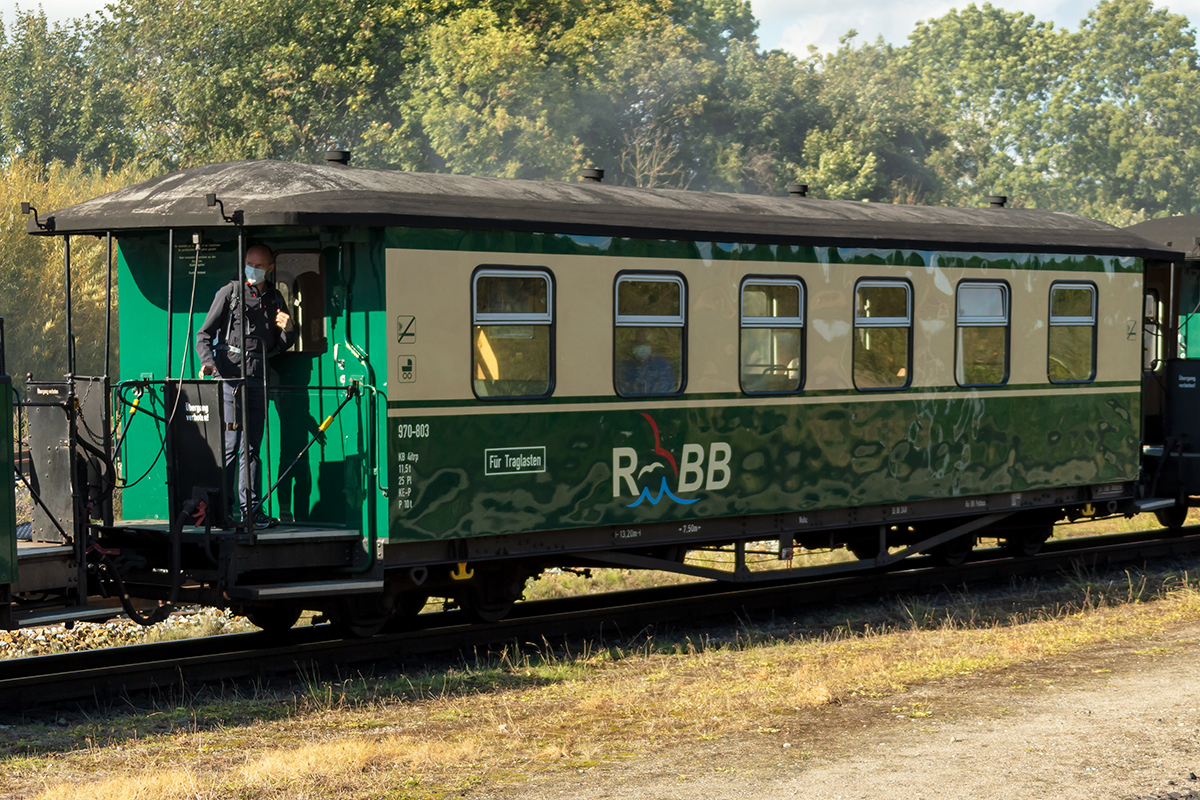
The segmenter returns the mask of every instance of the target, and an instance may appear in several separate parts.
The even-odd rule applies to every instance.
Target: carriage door
[[[279,482],[268,501],[271,513],[286,522],[347,523],[344,498],[337,496],[344,489],[344,481],[322,481],[323,472],[338,468],[349,455],[335,425],[303,457],[296,463],[296,458],[337,404],[339,398],[330,373],[326,300],[326,259],[322,250],[280,249],[276,254],[275,282],[298,331],[298,338],[290,349],[271,358],[271,405],[274,412],[269,414],[268,442],[264,442],[263,475],[264,489]]]

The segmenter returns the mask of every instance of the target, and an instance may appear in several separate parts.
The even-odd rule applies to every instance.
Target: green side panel
[[[1179,312],[1179,340],[1181,357],[1200,360],[1200,266],[1191,261],[1182,271],[1180,289]]]
[[[263,490],[269,487],[296,458],[312,436],[317,441],[292,468],[270,500],[270,510],[278,517],[364,529],[371,524],[384,531],[387,521],[376,499],[385,411],[372,387],[376,378],[368,352],[386,353],[386,329],[382,304],[384,275],[381,237],[356,233],[355,241],[336,241],[326,232],[305,229],[249,230],[248,239],[279,249],[321,251],[325,262],[326,351],[322,352],[284,352],[270,360],[271,404],[263,447]],[[167,374],[168,239],[165,230],[148,235],[122,236],[119,243],[121,382],[115,391],[131,402],[143,378],[151,379],[141,398],[141,407],[164,419],[170,416],[161,383]],[[236,233],[230,229],[205,230],[199,260],[189,237],[177,237],[169,377],[198,378],[200,364],[195,352],[195,332],[203,322],[217,290],[238,275]],[[128,415],[128,406],[121,405],[129,430],[119,454],[121,474],[130,486],[122,491],[122,519],[161,519],[168,515],[163,423],[146,414]],[[356,381],[367,387],[321,432],[317,429],[342,401],[347,383]]]
[[[388,228],[385,243],[386,248],[396,248],[462,251],[689,259],[706,261],[743,261],[771,263],[901,265],[932,270],[965,268],[1012,270],[1055,270],[1110,274],[1142,272],[1141,259],[1130,257],[1036,253],[1005,254],[862,248],[815,247],[806,245],[776,245],[729,242],[704,242],[517,232],[411,228]]]
[[[13,395],[10,376],[0,376],[0,419],[6,420],[0,431],[0,472],[7,477],[9,491],[0,491],[0,584],[14,583],[17,579],[17,555],[16,540],[15,495],[11,488],[14,472],[13,415]]]
[[[391,483],[396,486],[391,509],[393,539],[424,540],[468,536],[824,509],[1135,480],[1138,472],[1140,398],[1135,388],[1107,393],[949,393],[860,402],[831,401],[800,405],[681,408],[647,405],[581,410],[426,417],[391,417],[389,430]]]

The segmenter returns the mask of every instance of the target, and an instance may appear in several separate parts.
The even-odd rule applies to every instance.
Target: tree
[[[822,110],[817,131],[807,136],[796,172],[809,186],[814,197],[912,202],[936,197],[938,182],[925,163],[931,149],[944,139],[931,116],[925,96],[913,89],[914,78],[903,57],[903,52],[880,40],[856,47],[854,41],[858,34],[852,30],[842,37],[839,49],[830,55],[812,54],[809,64],[819,77],[818,99]]]
[[[1196,61],[1196,38],[1185,17],[1154,8],[1149,0],[1102,0],[1082,23],[1066,65],[1065,79],[1053,95],[1044,126],[1057,154],[1047,171],[1059,181],[1055,202],[1094,216],[1128,224],[1136,219],[1172,213],[1197,213],[1200,203],[1195,187],[1200,176],[1200,110],[1195,101],[1200,85]]]
[[[1036,205],[1050,198],[1045,190],[1047,175],[1053,170],[1054,154],[1043,133],[1044,119],[1052,95],[1063,83],[1063,66],[1069,51],[1068,34],[1021,12],[1008,12],[986,3],[981,7],[973,4],[917,26],[902,57],[913,77],[913,88],[945,137],[928,155],[927,164],[940,180],[940,199],[954,205],[977,205],[987,194],[1009,194],[1016,205]]]
[[[125,98],[120,88],[92,69],[93,51],[85,23],[49,24],[44,12],[19,12],[6,35],[0,28],[0,150],[6,158],[19,157],[41,165],[57,161],[72,165],[78,158],[102,167],[123,163],[135,157],[134,140],[124,131]]]
[[[131,121],[142,157],[157,158],[177,166],[238,158],[313,158],[324,149],[370,144],[364,160],[396,156],[396,144],[388,126],[396,121],[396,113],[380,106],[381,98],[396,100],[395,89],[406,86],[403,76],[409,61],[409,40],[422,15],[408,13],[407,3],[380,4],[364,0],[314,0],[302,4],[279,0],[183,0],[121,0],[91,31],[97,47],[96,67],[128,88]]]
[[[24,157],[15,157],[0,174],[0,317],[4,318],[8,374],[19,376],[31,371],[37,378],[52,379],[66,372],[62,237],[33,237],[26,232],[27,218],[18,212],[20,202],[30,202],[41,212],[42,220],[51,211],[109,192],[152,176],[150,170],[136,163],[114,170],[89,169],[77,164],[65,165],[58,161],[48,167]],[[78,370],[84,374],[102,374],[103,328],[105,301],[105,251],[103,239],[72,236],[72,306]]]
[[[572,133],[576,119],[564,69],[553,62],[533,31],[514,20],[504,23],[492,8],[471,8],[427,29],[423,36],[425,56],[411,96],[403,108],[407,116],[418,121],[427,141],[433,166],[456,171],[500,176],[559,179],[578,171],[583,150]]]

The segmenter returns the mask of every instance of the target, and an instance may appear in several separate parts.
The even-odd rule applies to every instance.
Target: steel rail
[[[705,620],[747,619],[750,614],[786,614],[819,602],[841,601],[1028,574],[1046,574],[1076,565],[1094,569],[1156,558],[1200,554],[1200,526],[1193,526],[1181,536],[1163,537],[1161,530],[1050,541],[1036,557],[1002,557],[1000,548],[975,550],[971,561],[955,567],[935,567],[931,558],[913,558],[910,567],[805,581],[800,570],[791,575],[783,569],[779,581],[740,587],[715,581],[520,603],[506,620],[491,624],[470,623],[461,611],[424,614],[412,620],[412,630],[360,640],[342,639],[327,624],[295,628],[283,634],[248,633],[21,658],[0,661],[0,715],[67,701],[106,705],[130,693],[150,691],[175,692],[211,683],[296,674],[323,674],[378,663],[515,642],[541,642],[566,636],[616,636],[626,639],[658,625],[675,624],[694,626]]]

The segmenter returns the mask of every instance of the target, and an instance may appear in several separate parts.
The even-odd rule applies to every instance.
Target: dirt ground
[[[1200,798],[1200,628],[1199,624],[1146,640],[1089,650],[1055,662],[1036,662],[997,674],[964,676],[884,698],[857,698],[842,705],[796,715],[794,723],[744,738],[677,747],[650,757],[579,771],[570,777],[493,793],[482,787],[471,795],[481,798],[636,798],[640,800],[754,798],[971,798],[975,800],[1011,800],[1015,798]]]

